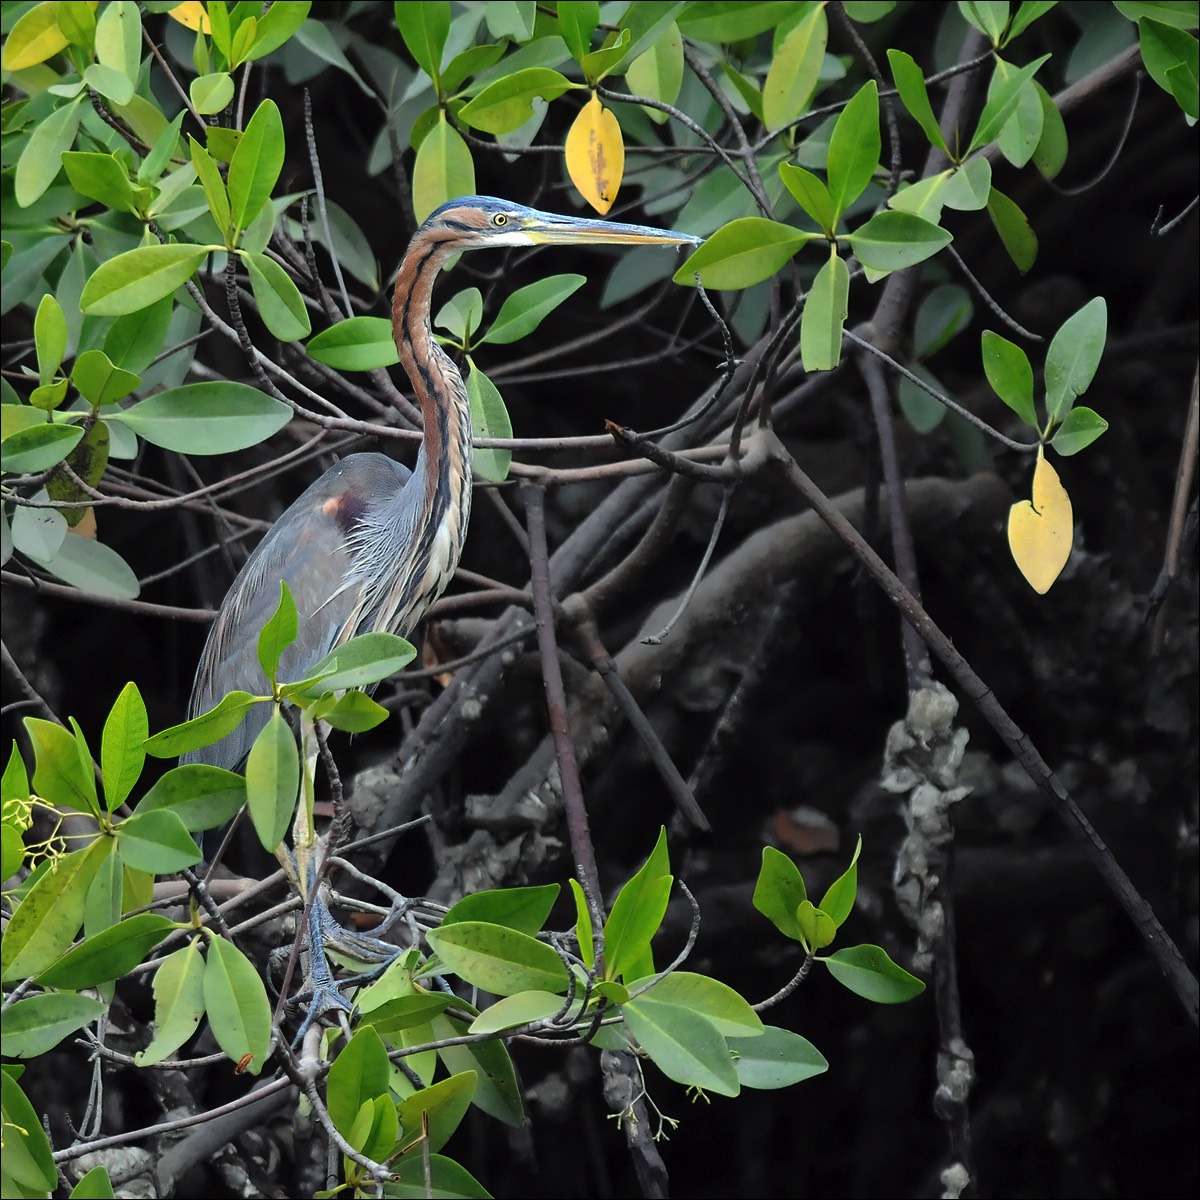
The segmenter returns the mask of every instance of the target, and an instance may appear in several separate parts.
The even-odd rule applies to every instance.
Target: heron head
[[[704,240],[686,233],[582,217],[560,216],[491,197],[465,196],[448,202],[436,210],[426,219],[418,233],[436,234],[455,251],[493,247],[525,247],[543,244],[639,244],[694,245]]]

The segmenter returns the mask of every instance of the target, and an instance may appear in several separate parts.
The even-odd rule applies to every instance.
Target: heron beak
[[[690,234],[645,226],[619,223],[592,219],[554,216],[532,219],[522,229],[532,242],[539,244],[574,244],[589,243],[622,245],[633,244],[696,245],[705,240]]]

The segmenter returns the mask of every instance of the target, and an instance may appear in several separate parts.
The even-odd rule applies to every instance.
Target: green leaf
[[[95,90],[117,108],[125,107],[135,100],[135,83],[120,70],[98,63],[93,63],[86,68],[83,74],[83,82],[87,87]]]
[[[7,926],[0,946],[1,978],[6,982],[18,982],[42,971],[61,956],[71,944],[82,923],[88,890],[102,863],[113,848],[113,839],[101,836],[84,848],[56,858],[53,870],[48,870],[37,879],[18,906]]]
[[[408,50],[422,70],[436,82],[438,78],[441,61],[451,26],[451,4],[442,0],[429,0],[417,4],[398,2],[393,5],[396,24]]]
[[[993,186],[988,198],[987,211],[1009,256],[1022,274],[1027,273],[1036,260],[1038,248],[1037,238],[1022,210],[1007,196]]]
[[[140,376],[116,367],[104,351],[92,349],[85,351],[77,357],[72,372],[72,382],[83,397],[96,407],[112,404],[128,395],[138,387],[141,381]]]
[[[560,891],[558,883],[548,885],[488,890],[469,894],[453,905],[443,918],[441,928],[445,929],[454,923],[466,921],[483,922],[506,927],[531,936],[541,932]]]
[[[607,980],[639,978],[652,973],[651,942],[662,923],[673,881],[669,865],[669,857],[665,828],[660,828],[658,838],[646,862],[622,888],[615,899],[604,928],[605,976]]]
[[[1036,81],[1029,80],[1019,89],[1015,106],[1009,117],[1000,130],[997,139],[997,144],[1004,157],[1015,166],[1022,167],[1028,163],[1041,139],[1043,120],[1043,108],[1036,89]],[[1013,72],[1014,68],[997,57],[992,83],[993,90]]]
[[[919,124],[930,143],[949,155],[949,151],[931,106],[922,70],[911,56],[901,50],[889,49],[887,55],[895,84],[901,100],[908,112]]]
[[[800,873],[792,859],[774,847],[764,846],[762,856],[762,861],[753,896],[753,904],[756,909],[774,923],[781,933],[793,940],[800,941],[800,928],[795,915],[799,906],[807,897],[805,886]]]
[[[209,210],[223,237],[230,241],[231,211],[228,190],[216,162],[208,150],[193,138],[189,136],[191,160],[207,199]]]
[[[362,1105],[380,1096],[387,1097],[389,1090],[389,1069],[387,1051],[378,1033],[369,1026],[362,1026],[356,1030],[350,1040],[337,1056],[329,1070],[326,1087],[326,1101],[331,1119],[343,1136],[348,1136]]]
[[[37,560],[58,578],[83,590],[123,599],[135,599],[141,590],[136,576],[122,557],[110,547],[87,537],[67,535],[53,556]]]
[[[1196,37],[1180,29],[1156,20],[1144,18],[1138,21],[1140,47],[1142,59],[1148,73],[1160,87],[1174,97],[1186,115],[1195,121],[1200,113],[1200,59]]]
[[[802,167],[787,163],[781,163],[779,169],[782,181],[802,208],[820,227],[827,235],[832,235],[836,227],[840,211],[826,185],[819,177]]]
[[[101,11],[97,19],[95,38],[95,52],[100,64],[119,73],[135,85],[139,76],[142,41],[142,25],[138,5],[130,0],[115,0]]]
[[[336,696],[331,696],[328,702],[318,701],[310,710],[310,715],[341,731],[355,733],[365,732],[378,726],[389,718],[389,711],[362,692],[352,690]]]
[[[849,916],[853,908],[857,891],[857,864],[862,848],[862,839],[860,834],[850,863],[846,871],[831,884],[822,898],[819,907],[832,921],[836,929],[841,926]]]
[[[568,983],[566,968],[554,949],[530,936],[512,929],[477,921],[464,921],[429,932],[427,939],[431,947],[447,967],[473,986],[503,996],[530,989],[560,993],[566,990]]]
[[[936,225],[910,213],[886,210],[878,213],[853,233],[845,237],[863,266],[884,273],[907,268],[930,257],[949,244],[952,239],[950,233]]]
[[[838,118],[830,138],[828,156],[829,190],[838,218],[862,195],[872,178],[879,160],[880,146],[878,94],[875,80],[869,80],[853,97]]]
[[[981,339],[983,364],[986,377],[993,390],[1026,424],[1036,429],[1037,422],[1033,396],[1033,371],[1025,352],[1015,344],[990,330],[984,330]]]
[[[586,80],[591,84],[598,83],[626,59],[628,50],[632,42],[632,32],[624,28],[609,45],[585,55],[581,63],[581,67]]]
[[[415,217],[421,223],[438,207],[457,196],[473,194],[476,188],[474,165],[470,150],[461,136],[447,121],[444,113],[440,113],[436,124],[423,140],[418,148],[412,174],[413,202]]]
[[[271,717],[257,737],[247,759],[245,774],[249,812],[260,841],[269,852],[273,852],[283,839],[295,809],[299,793],[301,767],[295,735],[277,705]]]
[[[562,73],[547,67],[530,67],[505,76],[488,85],[457,113],[458,118],[471,127],[495,134],[509,133],[517,129],[533,116],[533,98],[540,97],[548,102],[555,99],[574,86]]]
[[[419,1134],[425,1126],[428,1131],[428,1150],[434,1152],[440,1150],[450,1138],[467,1112],[476,1089],[478,1077],[474,1071],[457,1074],[419,1091],[401,1101],[397,1107],[400,1121],[406,1139]],[[419,1149],[418,1156],[425,1151]]]
[[[154,304],[114,320],[104,339],[103,352],[121,370],[139,374],[147,369],[163,347],[169,329],[173,306],[171,297],[167,296]]]
[[[69,180],[76,191],[118,211],[131,213],[136,211],[133,188],[126,167],[111,154],[67,151],[62,156],[63,165]]]
[[[102,1165],[93,1168],[84,1174],[70,1193],[69,1200],[115,1200],[116,1195],[107,1168]]]
[[[466,383],[475,436],[487,438],[511,438],[513,431],[506,407],[499,391],[468,356],[469,372]],[[480,447],[472,447],[472,467],[475,475],[492,482],[504,482],[513,456],[510,450]]]
[[[1085,406],[1072,407],[1050,443],[1060,455],[1069,456],[1079,452],[1103,434],[1108,427],[1108,422],[1093,410]]]
[[[987,37],[994,47],[999,45],[1009,18],[1009,0],[959,0],[958,9],[967,22]]]
[[[34,1058],[52,1049],[73,1033],[89,1024],[108,1011],[108,1003],[90,997],[61,993],[45,993],[18,1000],[6,1009],[0,1039],[0,1051],[7,1058]],[[7,1152],[9,1133],[6,1129],[4,1146]]]
[[[682,32],[693,40],[717,43],[741,42],[773,28],[796,11],[794,0],[783,2],[767,0],[723,0],[723,2],[698,2],[688,4],[677,18]]]
[[[39,1116],[8,1069],[0,1070],[0,1114],[5,1132],[3,1166],[5,1186],[14,1186],[13,1194],[32,1197],[47,1195],[58,1186],[59,1180],[50,1145]],[[54,6],[50,4],[39,4],[32,12]]]
[[[788,126],[806,113],[818,83],[828,35],[828,25],[823,5],[816,5],[788,34],[772,58],[763,87],[763,109],[766,128],[773,131]]]
[[[970,324],[974,312],[970,294],[958,285],[945,284],[934,287],[921,302],[915,319],[913,336],[914,352],[918,359],[924,360],[933,355]]]
[[[786,1087],[827,1071],[828,1063],[822,1054],[806,1039],[790,1031],[766,1025],[761,1036],[753,1038],[729,1038],[727,1044],[734,1057],[734,1068],[741,1086],[759,1089],[776,1089]]]
[[[275,611],[261,629],[257,643],[257,657],[267,679],[274,681],[282,653],[296,640],[299,630],[299,618],[297,606],[287,582],[280,579],[280,599]]]
[[[580,955],[586,968],[590,971],[595,966],[595,949],[592,916],[584,890],[577,880],[572,877],[569,881],[576,910],[575,933]]]
[[[481,1111],[517,1129],[526,1123],[525,1112],[511,1059],[503,1042],[496,1040],[471,1044],[441,1047],[437,1053],[451,1075],[473,1070],[479,1077],[473,1102]],[[438,1040],[461,1037],[467,1033],[470,1023],[444,1013],[433,1018],[431,1025],[433,1035]],[[454,1007],[476,1016],[478,1011],[460,1000]]]
[[[482,294],[478,288],[471,287],[459,291],[445,303],[433,318],[434,326],[444,330],[465,347],[481,323],[483,306]]]
[[[192,278],[213,247],[184,244],[171,244],[144,247],[129,251],[101,264],[85,285],[80,298],[80,307],[85,314],[95,316],[119,316],[142,309],[171,294]]]
[[[740,1087],[726,1041],[708,1019],[686,1008],[656,1001],[651,991],[632,1000],[621,1008],[628,1028],[641,1047],[667,1077],[685,1086],[696,1087],[725,1096],[737,1096]]]
[[[715,979],[706,976],[683,971],[674,971],[657,982],[643,995],[659,1003],[671,1004],[703,1016],[722,1036],[750,1038],[758,1036],[764,1028],[760,1019],[745,999],[737,991]],[[646,984],[649,980],[639,980],[628,984],[632,993]]]
[[[432,1195],[437,1198],[463,1198],[467,1200],[491,1200],[490,1193],[459,1163],[440,1155],[431,1155],[429,1159],[429,1179],[432,1186]],[[395,1200],[425,1200],[430,1194],[426,1184],[425,1163],[420,1152],[410,1152],[394,1165],[393,1181],[387,1185],[387,1195]],[[410,7],[406,2],[399,7]]]
[[[510,344],[532,333],[548,315],[559,307],[586,282],[586,277],[574,274],[561,274],[548,277],[518,289],[506,297],[496,318],[479,343]]]
[[[550,992],[531,990],[503,998],[490,1006],[471,1024],[470,1031],[475,1034],[495,1033],[547,1019],[561,1012],[564,1006],[563,998]]]
[[[85,750],[82,754],[76,737],[60,724],[39,718],[25,717],[24,724],[35,754],[33,781],[34,792],[53,805],[99,817],[100,810],[91,761]]]
[[[496,0],[485,7],[485,14],[489,35],[496,39],[508,38],[519,43],[525,43],[533,34],[536,11],[534,0]]]
[[[311,331],[311,324],[304,301],[297,287],[283,267],[266,255],[243,252],[241,256],[246,265],[259,314],[268,330],[281,341],[292,342],[308,336]]]
[[[841,950],[826,958],[819,959],[842,985],[854,993],[874,1002],[887,1004],[900,1003],[913,998],[925,990],[925,984],[892,961],[882,948],[872,945],[862,945]]]
[[[193,1036],[204,1013],[204,961],[200,953],[199,938],[193,938],[191,942],[168,956],[155,973],[153,987],[155,1001],[154,1036],[149,1046],[134,1055],[139,1066],[149,1066],[169,1058]]]
[[[306,679],[289,686],[306,692],[315,690],[320,692],[373,685],[394,674],[412,661],[416,654],[415,648],[403,638],[383,631],[356,636],[332,651],[307,671]],[[306,680],[320,680],[317,684],[309,686]]]
[[[658,39],[644,52],[631,61],[625,74],[627,86],[631,93],[674,105],[678,98],[683,81],[685,63],[682,38],[676,25],[673,21]],[[642,107],[647,116],[657,124],[666,124],[670,115],[657,109]],[[732,78],[737,72],[730,72]],[[753,89],[757,98],[757,89]]]
[[[921,435],[927,434],[942,423],[948,412],[945,406],[931,394],[906,377],[900,377],[897,396],[899,405],[910,425]],[[940,393],[945,394],[945,389],[937,378],[922,363],[912,363],[909,368],[912,373]]]
[[[67,952],[57,961],[37,976],[37,983],[42,986],[77,991],[117,980],[138,965],[152,948],[178,927],[174,921],[155,913],[139,913],[85,940]]]
[[[209,937],[209,949],[203,977],[203,996],[213,1034],[221,1048],[232,1060],[239,1063],[249,1055],[249,1061],[245,1069],[255,1076],[260,1072],[271,1047],[271,1009],[262,980],[253,963],[231,943],[206,931]]]
[[[1104,351],[1107,329],[1107,311],[1104,297],[1096,297],[1068,319],[1054,335],[1047,353],[1044,372],[1047,414],[1053,423],[1064,420],[1078,396],[1082,395],[1092,382]]]
[[[557,16],[560,33],[572,56],[577,62],[582,60],[589,51],[591,38],[597,27],[600,17],[599,3],[595,0],[583,0],[575,3],[563,3],[557,7]]]
[[[902,185],[886,204],[890,209],[912,213],[936,224],[940,220],[945,202],[944,194],[954,173],[953,169],[948,169],[908,185]]]
[[[1041,137],[1032,157],[1035,167],[1046,179],[1054,179],[1061,171],[1068,157],[1069,140],[1062,114],[1045,88],[1035,80],[1033,84],[1042,108],[1043,120]]]
[[[389,1096],[380,1096],[364,1103],[346,1136],[347,1143],[357,1151],[372,1159],[386,1158],[396,1148],[400,1128],[396,1105]]]
[[[148,734],[148,720],[145,704],[135,684],[131,682],[125,685],[109,713],[103,728],[101,747],[101,768],[107,810],[111,812],[126,799],[140,776],[145,758],[144,744]]]
[[[960,167],[950,172],[941,193],[942,201],[946,206],[958,211],[978,211],[985,207],[991,191],[992,171],[989,161],[981,156],[970,159]]]
[[[41,472],[64,460],[84,437],[84,430],[79,426],[55,424],[39,424],[19,431],[6,438],[0,451],[3,472],[15,474]]]
[[[173,768],[164,774],[138,802],[134,813],[141,814],[166,809],[176,814],[189,832],[193,833],[217,827],[231,820],[246,802],[246,783],[243,775],[207,764],[190,763]]]
[[[810,953],[823,948],[834,940],[836,927],[831,917],[806,899],[799,905],[796,915],[802,936],[803,943]]]
[[[848,313],[849,283],[849,269],[838,254],[835,246],[831,246],[829,258],[819,271],[807,296],[801,320],[800,343],[802,363],[806,371],[829,370],[836,368],[840,361],[844,326]]]
[[[243,132],[229,165],[228,184],[232,226],[235,235],[252,222],[269,200],[282,168],[285,151],[285,141],[281,115],[274,101],[267,99],[261,103]]]
[[[189,96],[193,108],[202,115],[210,115],[222,112],[232,100],[235,93],[235,86],[232,77],[226,72],[217,72],[196,77],[189,85]]]
[[[291,418],[291,410],[284,404],[247,385],[230,381],[211,381],[167,389],[107,418],[129,426],[140,438],[163,448],[193,455],[209,455],[227,453],[247,448],[265,440],[284,427]]]
[[[359,1024],[372,1026],[385,1040],[394,1041],[400,1032],[426,1024],[452,1004],[457,1002],[456,998],[445,994],[424,992],[397,997],[367,1011],[363,992],[359,992],[355,1001],[364,1013]]]
[[[966,155],[989,144],[996,138],[1018,104],[1021,92],[1025,85],[1050,56],[1046,54],[1017,70],[1004,63],[1004,69],[997,66],[997,73],[1003,77],[1003,83],[991,89],[975,132],[967,149]],[[1005,69],[1010,73],[1004,76]]]
[[[139,813],[120,823],[115,829],[121,859],[127,866],[153,874],[167,874],[179,871],[203,860],[195,841],[177,813],[166,810]]]
[[[162,731],[146,740],[146,750],[149,755],[159,758],[173,758],[219,741],[238,727],[245,717],[247,708],[263,702],[263,698],[241,691],[233,691],[228,694],[211,710],[185,722]]]
[[[1136,22],[1145,17],[1182,29],[1195,29],[1199,18],[1195,0],[1115,0],[1114,7],[1129,21]]]
[[[360,316],[341,321],[315,335],[306,345],[307,353],[319,362],[339,370],[373,370],[397,364],[399,360],[390,321],[383,318]]]
[[[0,827],[0,868],[5,879],[9,879],[19,871],[25,862],[26,854],[22,830],[14,824],[5,821]]]
[[[453,57],[442,72],[441,79],[443,94],[457,92],[468,78],[479,74],[495,63],[503,54],[507,47],[500,43],[487,43],[469,47]]]
[[[254,61],[262,58],[281,47],[296,34],[307,19],[312,6],[310,0],[291,0],[287,3],[275,4],[258,16],[252,44],[242,55],[243,61]]]
[[[792,258],[797,250],[820,235],[797,230],[793,227],[759,217],[746,217],[731,222],[718,230],[686,260],[673,277],[675,283],[692,286],[694,273],[699,272],[704,287],[715,290],[739,290],[773,277]]]
[[[66,352],[68,332],[63,310],[53,295],[45,294],[39,304],[34,318],[34,337],[40,385],[48,385],[54,378]]]
[[[1009,22],[1004,40],[1005,45],[1010,42],[1027,28],[1036,20],[1056,6],[1056,0],[1023,0],[1018,9]]]
[[[15,170],[13,195],[19,207],[27,208],[41,198],[56,178],[62,166],[62,155],[74,142],[82,114],[78,100],[73,100],[52,113],[36,125],[18,159]]]

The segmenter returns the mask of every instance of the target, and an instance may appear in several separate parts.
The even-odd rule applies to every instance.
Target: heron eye
[[[508,222],[508,216],[502,213],[497,213],[492,215],[492,222],[495,227],[504,227]]]

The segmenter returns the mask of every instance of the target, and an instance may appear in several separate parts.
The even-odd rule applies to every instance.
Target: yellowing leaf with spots
[[[607,214],[615,200],[623,176],[624,150],[620,126],[614,114],[602,106],[598,98],[593,94],[572,125],[565,142],[567,169],[572,182],[592,207],[601,215]]]
[[[167,11],[170,17],[190,30],[211,34],[211,26],[210,19],[204,5],[196,0],[188,0]]]
[[[1045,459],[1043,450],[1039,448],[1032,484],[1032,501],[1023,501],[1011,507],[1008,526],[1008,541],[1016,564],[1030,585],[1040,594],[1045,594],[1060,574],[1071,553],[1073,538],[1073,515],[1070,499],[1056,472]]]

